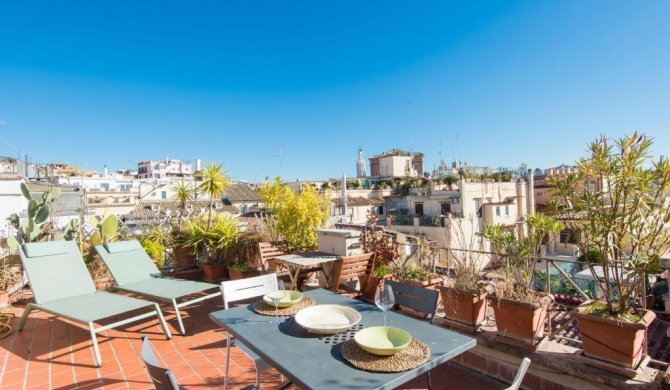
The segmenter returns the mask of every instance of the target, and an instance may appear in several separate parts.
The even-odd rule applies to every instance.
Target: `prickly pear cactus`
[[[94,232],[89,240],[90,244],[97,245],[109,242],[114,241],[118,238],[119,222],[115,215],[109,213],[106,209],[101,222],[95,217],[91,217],[88,222],[97,230]]]
[[[33,198],[28,187],[24,182],[20,184],[22,195],[28,200],[28,217],[22,221],[17,214],[11,214],[9,218],[10,225],[17,230],[17,235],[8,237],[7,242],[11,249],[17,250],[19,245],[35,240],[41,232],[41,227],[49,218],[51,214],[51,209],[49,204],[55,200],[60,196],[61,192],[60,187],[52,187],[43,193],[39,199]]]

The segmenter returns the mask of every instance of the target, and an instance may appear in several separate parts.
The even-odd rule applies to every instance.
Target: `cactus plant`
[[[60,196],[61,192],[60,187],[52,187],[43,193],[39,199],[32,198],[30,191],[25,183],[21,183],[21,190],[23,195],[28,201],[28,217],[22,221],[18,215],[14,213],[9,216],[10,225],[16,229],[16,236],[8,236],[7,243],[11,249],[17,250],[19,245],[30,242],[35,240],[41,232],[41,227],[49,218],[51,214],[51,208],[49,204]]]
[[[91,217],[88,222],[96,229],[90,238],[89,243],[93,246],[107,243],[112,241],[116,241],[119,235],[118,231],[119,229],[119,222],[115,215],[111,214],[108,210],[105,210],[102,218],[100,221],[95,217]]]

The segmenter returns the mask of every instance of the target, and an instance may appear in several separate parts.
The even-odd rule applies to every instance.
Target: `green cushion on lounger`
[[[23,249],[27,257],[31,258],[49,256],[68,253],[72,247],[72,242],[68,241],[54,241],[52,242],[42,242],[30,243],[30,245],[23,244]]]
[[[103,246],[107,249],[109,253],[115,253],[131,251],[140,249],[143,250],[143,248],[140,243],[136,240],[129,241],[120,241],[116,242],[108,243]]]

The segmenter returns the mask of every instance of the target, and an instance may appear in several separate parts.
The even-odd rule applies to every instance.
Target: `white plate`
[[[336,334],[347,330],[360,322],[361,316],[359,312],[349,307],[338,305],[316,305],[300,310],[295,317],[295,321],[301,326],[312,333],[319,334]]]

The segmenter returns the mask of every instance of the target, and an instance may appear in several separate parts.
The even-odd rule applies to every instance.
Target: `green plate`
[[[282,290],[286,292],[284,296],[280,301],[278,305],[279,308],[284,308],[289,307],[299,302],[303,297],[303,293],[298,291],[292,290]],[[264,295],[263,299],[269,306],[274,307],[274,304],[270,298],[270,294]]]
[[[407,332],[399,328],[391,327],[378,326],[362,329],[355,334],[354,338],[359,347],[372,354],[377,355],[387,356],[396,354],[409,345],[412,339],[411,335]]]

